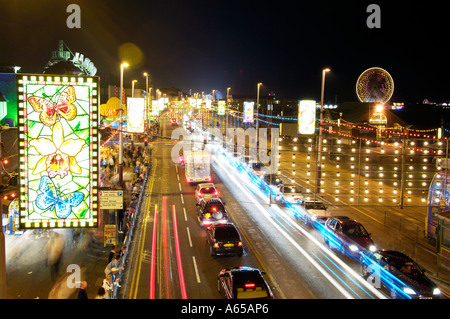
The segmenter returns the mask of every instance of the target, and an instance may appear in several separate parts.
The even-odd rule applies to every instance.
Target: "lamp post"
[[[135,84],[137,81],[138,80],[133,80],[132,83],[132,98],[134,98],[134,90]]]
[[[322,138],[322,133],[323,127],[322,129],[323,119],[323,113],[324,95],[325,77],[327,72],[331,71],[330,70],[329,68],[324,68],[322,71],[322,75],[321,96],[320,113],[319,134],[317,148],[317,162],[316,183],[316,193],[317,195],[320,191],[321,175],[321,158]]]
[[[257,84],[257,94],[256,111],[256,127],[257,135],[258,137],[259,125],[259,101],[260,87],[262,84],[261,82]]]
[[[119,185],[122,185],[123,181],[123,138],[122,134],[123,128],[123,105],[122,101],[123,89],[123,72],[125,67],[128,67],[128,63],[125,62],[120,65],[120,121],[119,142]]]
[[[227,93],[226,110],[226,124],[225,135],[228,129],[228,115],[229,117],[228,111],[229,107],[228,103],[229,99],[229,93],[231,89],[231,87],[227,87]]]
[[[148,113],[146,114],[149,114],[149,100],[148,93],[149,95],[148,88],[148,77],[149,75],[146,71],[145,73],[144,71],[143,76],[146,77],[146,95],[145,104],[145,108]],[[150,127],[150,123],[149,116],[147,116],[148,126],[149,129]]]

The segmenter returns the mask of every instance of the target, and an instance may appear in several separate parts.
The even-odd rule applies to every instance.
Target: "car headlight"
[[[376,246],[372,245],[369,247],[369,249],[371,252],[375,252],[377,250]]]
[[[404,287],[403,290],[406,294],[413,295],[417,294],[416,293],[415,291],[408,287]]]
[[[358,251],[358,247],[355,245],[350,245],[349,247],[351,251],[356,252],[354,251]]]
[[[433,295],[437,295],[441,294],[441,292],[439,288],[435,288],[433,291]]]

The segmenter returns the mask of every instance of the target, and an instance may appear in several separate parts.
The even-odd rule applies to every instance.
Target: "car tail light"
[[[214,195],[217,197],[218,195],[218,191],[215,191]]]
[[[211,181],[211,176],[208,176],[206,179],[206,181]]]
[[[214,246],[216,248],[220,247],[219,246],[219,244],[218,243],[214,243],[213,247]]]
[[[240,240],[238,243],[238,246],[242,246],[242,242]]]
[[[215,212],[217,211],[217,208],[216,207],[212,207],[212,211]]]

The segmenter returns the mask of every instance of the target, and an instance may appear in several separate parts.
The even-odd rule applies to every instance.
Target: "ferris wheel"
[[[384,104],[389,101],[393,94],[394,88],[394,84],[393,79],[389,73],[385,70],[381,68],[377,67],[373,67],[366,70],[360,75],[357,81],[356,86],[356,93],[358,97],[361,102],[376,102]]]

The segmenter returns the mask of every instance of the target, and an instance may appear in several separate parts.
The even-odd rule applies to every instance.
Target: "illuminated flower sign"
[[[20,162],[20,225],[21,229],[45,228],[98,227],[98,196],[97,191],[98,181],[98,135],[97,130],[99,118],[98,101],[98,77],[57,76],[21,74],[18,78],[19,150]]]
[[[48,172],[49,177],[53,178],[57,175],[64,177],[70,169],[71,173],[79,174],[81,173],[81,169],[76,160],[76,155],[79,154],[86,142],[81,139],[70,139],[64,140],[64,134],[62,124],[58,121],[54,126],[52,132],[52,140],[44,137],[30,140],[29,145],[35,147],[38,153],[43,156],[38,162],[34,171],[33,174],[38,174],[45,170]]]

